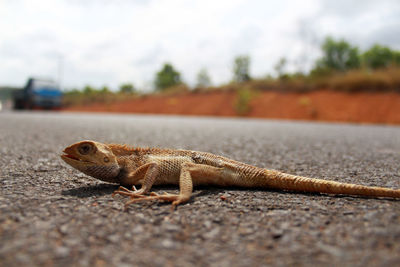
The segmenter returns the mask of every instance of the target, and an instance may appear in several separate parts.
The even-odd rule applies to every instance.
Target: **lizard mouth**
[[[68,154],[63,154],[65,155],[61,155],[63,156],[61,157],[68,158],[79,161],[80,159],[72,155]]]
[[[69,154],[65,154],[60,156],[62,157],[60,158],[65,159],[69,159],[75,161],[87,163],[91,163],[90,161],[84,160],[77,157],[73,155]]]

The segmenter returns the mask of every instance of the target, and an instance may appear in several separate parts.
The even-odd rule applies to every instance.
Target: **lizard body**
[[[60,156],[66,163],[86,174],[103,181],[133,186],[131,191],[121,186],[114,194],[128,195],[131,199],[125,204],[146,200],[159,200],[170,201],[174,206],[189,201],[194,186],[199,185],[234,186],[251,188],[253,187],[305,192],[315,192],[331,194],[359,195],[373,197],[385,197],[400,198],[400,190],[378,187],[365,186],[305,177],[293,175],[257,167],[240,162],[224,157],[205,152],[169,149],[129,147],[125,145],[111,144],[106,145],[95,141],[86,140],[74,144],[64,149],[64,155]],[[167,194],[159,195],[150,191],[151,187],[158,184],[168,184],[179,185],[180,190],[179,194]],[[141,189],[137,190],[135,185],[141,185]]]

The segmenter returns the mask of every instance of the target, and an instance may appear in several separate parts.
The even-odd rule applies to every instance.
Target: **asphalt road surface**
[[[294,174],[366,185],[400,188],[400,127],[393,127],[254,120],[151,116],[64,113],[19,113],[0,113],[0,266],[54,265],[61,266],[79,265],[84,266],[255,266],[267,265],[400,266],[400,200],[294,193],[269,190],[202,187],[196,188],[192,200],[172,212],[168,203],[137,203],[124,210],[123,204],[127,199],[121,196],[110,197],[117,185],[107,184],[85,176],[62,162],[59,156],[65,146],[85,138],[108,143],[125,143],[137,146],[150,146],[180,148],[207,151],[259,166],[283,171]],[[178,192],[177,187],[155,187],[155,192]]]

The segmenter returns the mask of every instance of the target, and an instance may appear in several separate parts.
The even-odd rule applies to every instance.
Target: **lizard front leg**
[[[128,174],[121,182],[128,184],[132,184],[132,191],[122,186],[117,190],[113,193],[113,197],[115,194],[126,195],[132,197],[141,197],[145,194],[149,192],[159,172],[159,165],[156,163],[148,163],[143,165],[138,168],[133,172]],[[143,180],[141,188],[138,190],[136,189],[135,184],[138,180]]]
[[[219,168],[202,164],[198,164],[187,162],[182,164],[180,173],[179,184],[180,190],[179,194],[169,194],[159,195],[145,196],[138,198],[134,198],[127,202],[126,205],[137,202],[147,200],[158,200],[172,202],[172,208],[178,205],[186,202],[190,199],[193,189],[193,185],[192,176],[203,176],[212,178],[216,178],[220,175],[222,168]]]

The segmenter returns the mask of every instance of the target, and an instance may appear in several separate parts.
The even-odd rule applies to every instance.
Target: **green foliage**
[[[382,46],[378,44],[373,45],[369,50],[362,54],[362,58],[363,64],[367,67],[371,69],[374,69],[385,68],[395,64],[400,65],[400,52],[392,50],[388,47]]]
[[[316,79],[322,77],[327,77],[333,74],[334,71],[332,69],[328,69],[327,67],[318,66],[318,63],[317,66],[313,69],[311,70],[309,75],[311,79]]]
[[[115,101],[119,99],[126,99],[126,94],[112,92],[107,86],[104,86],[99,89],[97,89],[87,84],[82,90],[76,89],[69,90],[64,92],[63,100],[64,106],[75,105],[84,105],[94,103],[103,103],[107,104],[111,102]]]
[[[393,57],[395,65],[400,66],[400,51],[394,51],[394,59]]]
[[[275,64],[274,68],[277,73],[279,78],[282,79],[283,79],[287,78],[288,74],[285,71],[287,63],[287,61],[285,57],[281,57],[278,62]]]
[[[121,84],[119,88],[119,92],[121,93],[130,94],[134,93],[136,91],[135,88],[132,83],[123,83],[125,84]]]
[[[182,83],[180,73],[174,69],[172,65],[168,63],[165,63],[161,71],[157,72],[156,75],[155,82],[155,86],[157,90],[163,90],[169,87],[171,87]]]
[[[90,86],[91,85],[86,85],[83,90],[83,92],[85,95],[89,95],[95,93],[96,89]]]
[[[239,82],[239,83],[249,81],[251,78],[249,73],[250,61],[250,57],[247,55],[243,55],[241,56],[237,56],[234,61],[233,73],[234,75],[234,81]]]
[[[323,53],[323,57],[317,61],[316,69],[320,69],[320,71],[325,69],[345,72],[351,69],[355,69],[360,67],[360,56],[357,47],[354,47],[344,40],[335,41],[332,37],[327,37],[324,42],[322,46]]]
[[[246,87],[237,90],[237,96],[234,104],[234,108],[237,114],[241,116],[245,116],[246,115],[251,111],[251,107],[250,103],[254,96],[254,94],[250,88]]]
[[[63,94],[66,95],[82,95],[83,93],[83,92],[75,88],[64,92]]]
[[[106,86],[104,86],[100,89],[100,93],[105,94],[110,93],[110,91],[108,87]]]
[[[211,80],[206,69],[204,68],[200,70],[197,75],[197,82],[196,87],[201,88],[205,88],[211,86]]]
[[[14,90],[15,91],[16,90],[22,89],[20,88],[5,86],[0,86],[0,100],[5,101],[12,99]]]

